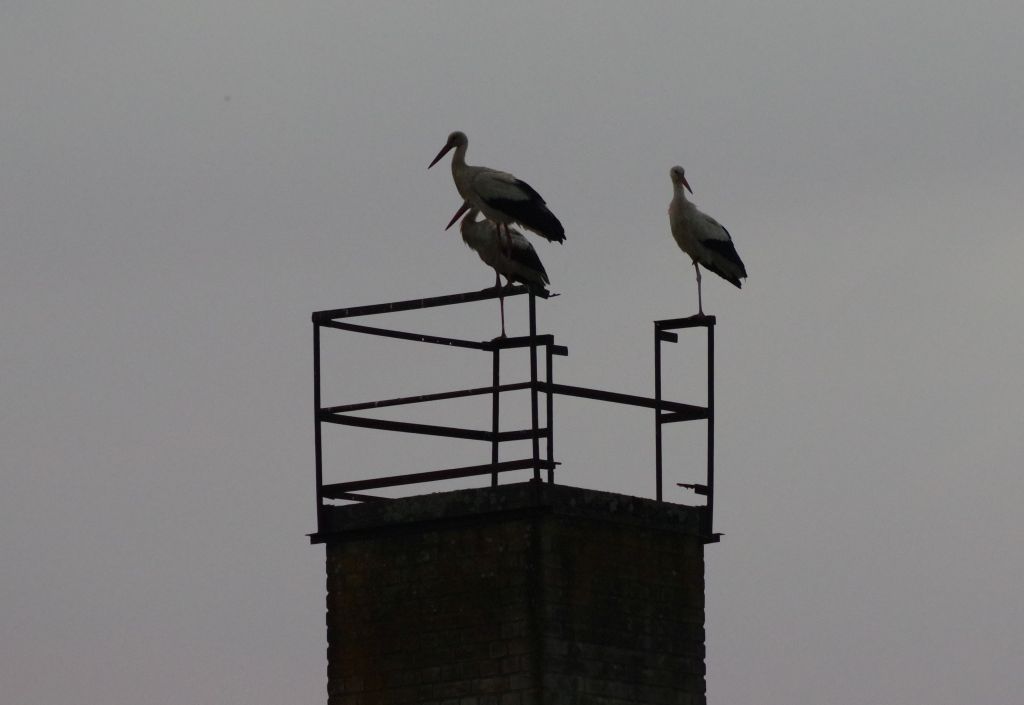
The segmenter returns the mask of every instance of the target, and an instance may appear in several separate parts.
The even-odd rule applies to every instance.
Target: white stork
[[[482,261],[496,271],[495,288],[501,287],[500,275],[504,275],[510,285],[514,281],[524,283],[533,295],[547,296],[548,292],[545,286],[549,281],[546,271],[532,245],[522,233],[513,229],[507,231],[507,241],[499,235],[498,226],[490,220],[477,221],[476,217],[479,211],[475,208],[471,207],[461,222],[460,228],[463,241],[476,252]],[[503,296],[499,297],[502,329],[501,337],[505,337]]]
[[[565,238],[563,226],[547,207],[545,201],[530,185],[511,174],[479,166],[466,165],[465,159],[468,143],[468,137],[460,130],[450,134],[445,145],[429,165],[428,169],[437,163],[447,152],[454,149],[451,167],[455,185],[464,202],[445,229],[449,229],[469,208],[476,208],[497,225],[501,231],[507,232],[509,225],[516,223],[548,240],[561,243]]]
[[[691,257],[696,273],[699,314],[703,316],[701,293],[701,274],[698,264],[717,274],[737,287],[741,287],[741,279],[748,275],[726,229],[711,217],[697,209],[695,205],[686,198],[684,188],[692,193],[682,166],[673,166],[670,171],[674,194],[668,210],[671,232],[678,246]]]

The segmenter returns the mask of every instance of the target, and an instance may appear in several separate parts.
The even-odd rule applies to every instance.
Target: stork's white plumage
[[[508,173],[484,167],[468,165],[464,162],[469,140],[463,132],[455,131],[450,134],[445,145],[429,165],[428,169],[434,165],[451,150],[455,150],[452,159],[452,174],[456,187],[464,202],[445,229],[450,228],[469,208],[476,208],[505,231],[510,224],[517,224],[551,241],[560,242],[565,240],[564,227],[547,207],[544,199],[527,183]]]
[[[507,238],[498,233],[498,226],[489,220],[477,221],[478,209],[470,208],[460,225],[462,240],[475,251],[483,262],[494,269],[496,277],[495,286],[500,287],[500,275],[504,275],[510,284],[514,281],[525,284],[532,294],[546,297],[548,293],[545,286],[549,280],[543,265],[532,245],[522,233],[513,229],[507,230]],[[501,337],[505,336],[503,296],[499,298],[501,315]]]
[[[527,286],[532,293],[543,296],[547,291],[545,286],[549,281],[546,271],[533,246],[520,231],[512,229],[508,231],[508,241],[499,236],[497,226],[489,220],[476,221],[478,211],[474,208],[470,208],[460,225],[461,234],[464,242],[477,253],[483,262],[494,269],[496,273],[505,276],[509,282],[519,282]]]
[[[701,274],[698,264],[717,274],[737,287],[741,287],[741,279],[747,276],[744,265],[735,249],[729,232],[713,218],[697,209],[686,197],[684,189],[692,191],[685,177],[684,168],[675,165],[670,171],[674,194],[668,210],[672,235],[680,248],[691,257],[696,273],[699,314],[703,316],[701,289]]]

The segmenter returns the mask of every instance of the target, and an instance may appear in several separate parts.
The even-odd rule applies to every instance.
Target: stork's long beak
[[[449,229],[469,210],[470,206],[467,202],[464,202],[460,208],[456,212],[449,223],[446,227],[445,230]]]
[[[681,180],[684,186],[691,194],[692,196],[693,192],[684,175]]]
[[[428,166],[428,169],[435,165],[454,145],[451,143],[447,143],[440,151]]]

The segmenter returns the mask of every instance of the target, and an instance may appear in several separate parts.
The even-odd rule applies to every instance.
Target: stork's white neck
[[[472,199],[473,194],[470,185],[472,178],[472,168],[467,165],[465,161],[465,157],[467,149],[467,144],[463,143],[457,145],[454,149],[451,164],[451,169],[454,182],[457,190],[464,200],[468,202],[474,202]]]
[[[686,195],[685,188],[682,183],[673,183],[674,197],[679,204],[692,205]]]
[[[467,166],[465,159],[468,146],[466,143],[455,145],[451,162],[451,167],[454,175],[457,169],[461,169]]]

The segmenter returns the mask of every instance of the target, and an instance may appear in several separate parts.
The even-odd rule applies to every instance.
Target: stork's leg
[[[702,304],[701,283],[702,279],[698,263],[694,260],[693,264],[695,268],[696,274],[696,278],[698,289],[698,299],[699,315],[703,316]]]

